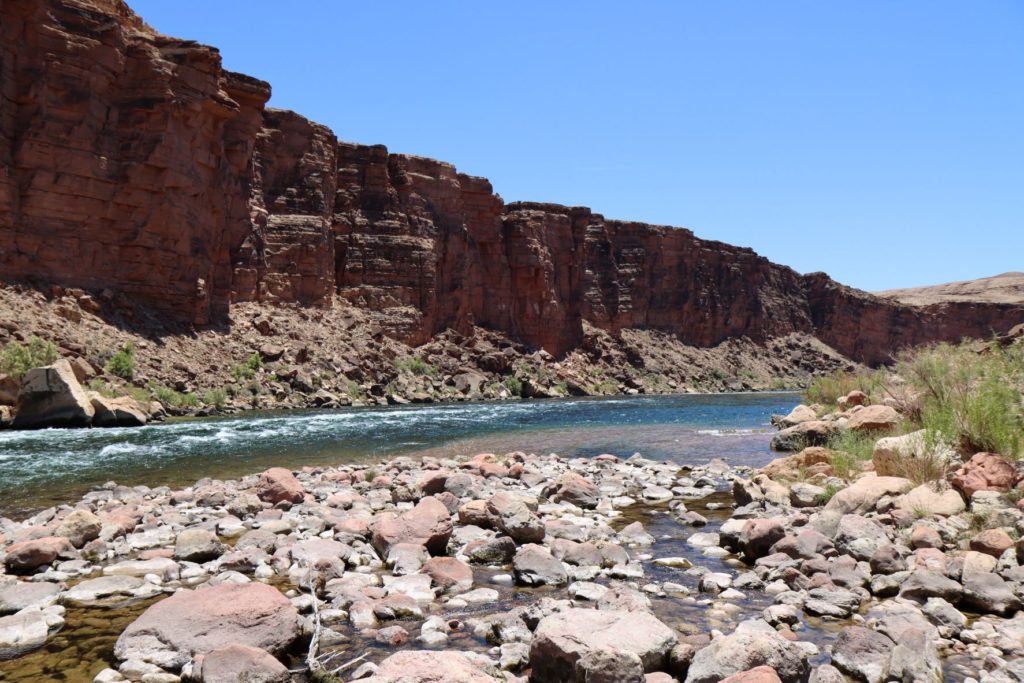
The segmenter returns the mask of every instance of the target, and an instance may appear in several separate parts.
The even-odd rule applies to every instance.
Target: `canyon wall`
[[[505,204],[486,179],[461,174],[447,162],[389,153],[385,147],[339,142],[332,131],[293,112],[265,108],[270,85],[223,69],[217,49],[157,34],[119,0],[3,0],[0,52],[0,279],[115,291],[186,326],[225,322],[232,300],[328,306],[338,297],[376,312],[388,333],[416,345],[449,328],[466,333],[478,324],[558,355],[582,344],[584,323],[613,332],[636,328],[664,331],[690,344],[708,347],[731,337],[767,339],[795,332],[814,334],[849,357],[869,363],[883,362],[899,346],[1000,332],[1024,320],[1022,306],[964,303],[912,307],[844,287],[819,274],[803,276],[745,249],[701,239],[685,229],[610,220],[586,208],[530,203]]]

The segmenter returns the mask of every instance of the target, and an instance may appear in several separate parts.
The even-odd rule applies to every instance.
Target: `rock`
[[[282,653],[299,635],[299,613],[289,600],[273,587],[254,582],[245,584],[226,583],[217,586],[181,591],[151,606],[122,633],[115,644],[114,653],[119,660],[135,659],[173,670],[179,669],[194,655],[207,653],[230,644],[239,644],[262,649],[276,655]]]
[[[818,416],[814,409],[808,406],[801,404],[794,408],[786,415],[777,420],[777,424],[781,425],[784,428],[793,426],[805,422],[817,420]]]
[[[223,554],[227,548],[219,540],[215,534],[207,529],[199,528],[192,528],[183,530],[177,537],[174,550],[174,559],[200,563],[215,559]]]
[[[386,563],[391,569],[394,575],[399,576],[416,573],[420,570],[430,557],[429,553],[423,545],[412,543],[398,543],[390,547],[386,559]]]
[[[15,658],[40,647],[45,644],[52,630],[45,611],[29,609],[12,615],[0,617],[0,661]]]
[[[1013,585],[1005,581],[997,574],[989,572],[967,572],[963,577],[963,605],[969,608],[973,608],[980,612],[1008,616],[1022,607],[1021,601],[1014,592]]]
[[[969,545],[970,549],[978,552],[987,554],[998,559],[1007,550],[1014,547],[1014,541],[1006,532],[1001,529],[989,529],[979,533],[972,538]]]
[[[967,617],[947,601],[941,598],[929,598],[922,607],[922,611],[927,617],[938,629],[941,635],[949,637],[958,635],[967,625]]]
[[[927,548],[942,549],[944,545],[941,535],[934,529],[923,524],[917,524],[911,529],[910,542],[911,547],[916,549],[921,548]]]
[[[811,525],[827,536],[834,535],[840,519],[843,515],[850,514],[862,515],[872,511],[881,499],[888,496],[900,496],[915,487],[910,480],[894,477],[864,476],[846,488],[839,491],[830,499],[821,512],[815,514],[811,519]]]
[[[71,512],[63,519],[54,532],[56,536],[66,537],[75,548],[81,548],[87,543],[99,537],[102,526],[101,520],[89,510],[77,509]]]
[[[774,481],[762,474],[758,474],[749,481],[741,479],[733,480],[733,495],[738,505],[746,505],[752,503],[765,501],[781,506],[786,506],[789,501],[789,488]]]
[[[784,683],[794,683],[806,681],[811,669],[808,658],[818,650],[811,644],[790,641],[761,619],[741,622],[731,634],[716,637],[705,647],[697,651],[690,664],[685,683],[716,683],[729,676],[762,666],[770,666]]]
[[[876,474],[882,476],[908,477],[916,472],[938,470],[948,465],[952,451],[947,447],[940,445],[929,447],[926,430],[921,430],[907,434],[882,438],[877,441],[873,449],[872,460]]]
[[[741,549],[748,558],[755,559],[768,555],[769,550],[775,543],[783,538],[786,534],[785,530],[780,522],[774,519],[751,519],[746,522],[740,534],[739,544]]]
[[[531,679],[541,683],[585,682],[591,680],[612,681],[616,678],[588,678],[588,672],[609,673],[618,670],[635,677],[636,669],[628,664],[631,655],[640,659],[643,671],[654,671],[666,667],[669,652],[677,642],[674,632],[651,614],[643,611],[635,612],[572,608],[543,617],[536,628],[530,650]],[[615,651],[628,653],[615,655]]]
[[[534,544],[527,544],[520,548],[513,559],[513,571],[517,584],[530,586],[551,585],[562,585],[567,583],[567,573],[562,563],[551,555],[545,547]]]
[[[1008,492],[1016,482],[1017,478],[1015,468],[998,454],[985,452],[976,454],[960,468],[956,472],[951,481],[953,487],[962,492],[966,499],[971,499],[975,492],[982,491]]]
[[[504,565],[511,561],[516,551],[515,541],[506,536],[501,536],[489,539],[480,539],[472,541],[466,545],[464,552],[471,562],[498,565]]]
[[[726,677],[719,683],[781,683],[781,680],[773,668],[766,666],[760,666],[749,670]]]
[[[17,429],[28,429],[48,427],[83,427],[91,424],[95,411],[87,393],[80,385],[68,360],[61,359],[49,366],[30,369],[23,375],[13,426]]]
[[[545,525],[534,513],[520,497],[504,492],[499,492],[488,500],[486,506],[486,512],[490,521],[495,527],[509,536],[518,544],[527,543],[539,543],[545,537]]]
[[[944,679],[942,664],[932,630],[932,635],[922,628],[906,628],[895,639],[895,645],[892,649],[887,667],[886,680],[893,681],[912,681],[924,683],[942,683]]]
[[[413,508],[397,517],[385,517],[377,522],[373,530],[373,546],[382,557],[387,557],[389,549],[394,545],[401,543],[411,543],[424,546],[432,555],[442,555],[446,552],[448,541],[452,534],[453,526],[451,516],[443,503],[432,497],[424,497]]]
[[[163,592],[160,586],[147,582],[140,578],[129,576],[103,576],[96,578],[88,579],[73,586],[61,595],[61,600],[66,604],[85,606],[112,606],[123,602],[153,597]]]
[[[910,574],[901,585],[899,595],[902,597],[923,602],[931,598],[941,598],[952,603],[958,602],[963,592],[961,585],[955,581],[927,569],[917,569]]]
[[[817,474],[832,475],[831,463],[832,451],[821,447],[813,446],[804,449],[793,455],[776,459],[761,469],[760,473],[776,481],[798,481],[803,478]]]
[[[885,683],[891,652],[894,642],[880,633],[858,626],[847,626],[839,633],[832,650],[832,664],[841,671],[858,680],[868,683]]]
[[[924,516],[932,515],[951,516],[962,513],[967,508],[964,500],[957,491],[943,484],[933,483],[927,483],[916,487],[897,499],[896,508]]]
[[[262,501],[274,504],[282,502],[301,503],[305,496],[305,491],[302,485],[290,470],[278,466],[267,470],[260,475],[257,487],[257,495]]]
[[[856,514],[847,514],[840,519],[834,539],[836,549],[841,553],[848,554],[859,560],[868,561],[880,547],[890,543],[886,530],[875,521]]]
[[[553,502],[567,502],[585,509],[592,509],[596,508],[600,499],[600,491],[596,485],[576,473],[566,473],[558,478],[553,485],[545,489],[546,494]]]
[[[847,420],[846,429],[862,432],[873,432],[890,430],[898,426],[902,419],[899,413],[890,406],[882,405],[871,405],[852,412]]]
[[[453,651],[406,650],[394,654],[383,660],[372,677],[360,679],[365,683],[494,683],[494,679],[475,666],[464,653]]]
[[[793,507],[802,508],[817,507],[824,499],[827,491],[823,488],[815,485],[804,483],[796,483],[790,486],[790,503]]]
[[[774,435],[771,441],[771,449],[779,451],[799,451],[811,446],[822,446],[826,444],[831,436],[838,429],[835,422],[820,420],[813,420],[799,423],[791,427],[787,427]]]
[[[436,557],[428,560],[423,566],[422,571],[431,577],[433,584],[442,592],[458,593],[470,590],[473,585],[474,577],[472,568],[455,558],[449,557]]]
[[[279,661],[264,650],[254,647],[233,643],[212,651],[202,657],[199,665],[196,669],[200,683],[238,683],[242,680],[246,683],[288,683],[291,679],[288,669]]]
[[[53,563],[57,559],[70,559],[77,556],[75,549],[67,538],[51,536],[14,543],[7,547],[4,562],[7,567],[16,571],[34,570],[41,566]]]
[[[93,426],[100,427],[131,427],[144,426],[149,421],[149,415],[145,408],[132,398],[127,396],[108,398],[94,392],[89,392],[90,401],[94,411]]]
[[[0,615],[11,614],[32,606],[44,607],[54,603],[61,592],[61,586],[52,583],[17,581],[6,583],[0,583]]]

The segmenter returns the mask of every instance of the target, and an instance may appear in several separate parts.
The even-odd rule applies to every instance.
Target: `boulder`
[[[997,559],[1001,557],[1004,552],[1014,546],[1014,541],[1006,532],[1001,529],[989,529],[981,532],[972,537],[969,544],[971,550],[989,555]]]
[[[827,536],[833,536],[843,515],[850,514],[862,515],[874,510],[880,499],[889,496],[899,496],[914,488],[914,483],[907,479],[896,477],[881,477],[868,475],[860,478],[848,487],[836,492],[822,510],[811,518],[811,525]]]
[[[931,469],[948,465],[952,452],[949,448],[941,445],[928,446],[927,430],[920,430],[908,434],[882,438],[877,441],[873,450],[872,460],[876,474],[880,476],[894,476],[905,477],[924,468]]]
[[[246,683],[288,683],[292,680],[288,670],[281,662],[264,650],[250,646],[233,643],[212,651],[197,659],[197,665],[193,669],[200,683],[238,683],[242,681]]]
[[[452,534],[453,526],[451,516],[443,503],[432,497],[425,497],[418,502],[414,508],[396,517],[386,516],[379,520],[373,529],[372,544],[382,557],[387,557],[391,546],[401,543],[411,543],[425,546],[432,555],[442,555],[446,552],[448,541]]]
[[[575,473],[570,472],[562,475],[551,485],[545,488],[544,494],[554,502],[566,502],[585,509],[592,509],[596,508],[600,499],[600,491],[594,483]]]
[[[52,628],[60,624],[59,617],[50,617],[46,611],[32,609],[28,609],[12,615],[0,617],[0,661],[18,657],[40,647],[46,643]]]
[[[200,563],[214,559],[225,553],[226,547],[211,530],[200,528],[190,528],[182,531],[177,537],[174,549],[174,559]]]
[[[423,565],[422,572],[430,576],[433,584],[442,592],[456,593],[468,591],[473,587],[474,577],[472,568],[454,557],[435,557],[430,559]]]
[[[776,420],[775,423],[784,428],[791,427],[801,423],[817,420],[818,416],[814,409],[806,405],[801,404],[792,409],[788,414]]]
[[[901,597],[923,602],[931,598],[940,598],[951,603],[957,603],[964,592],[961,584],[947,577],[927,569],[916,569],[903,582],[900,587],[899,593]]]
[[[87,510],[77,508],[65,516],[54,532],[56,536],[66,537],[75,548],[81,548],[87,543],[99,537],[103,525],[99,517]]]
[[[997,574],[989,572],[966,572],[962,578],[963,588],[962,604],[967,607],[983,613],[987,613],[1008,616],[1021,608],[1021,601],[1015,593],[1013,584],[1007,582]]]
[[[733,481],[733,495],[736,501],[740,505],[765,502],[780,506],[788,506],[790,494],[788,488],[763,474],[757,474],[750,481],[738,478]]]
[[[746,522],[740,534],[739,543],[740,548],[748,558],[755,559],[762,557],[768,554],[771,547],[786,535],[785,529],[780,521],[773,519],[765,519],[751,519]]]
[[[77,556],[76,550],[67,538],[55,536],[51,536],[14,543],[7,547],[4,562],[7,567],[16,571],[29,571],[52,563],[58,559],[70,559]]]
[[[290,470],[278,466],[267,470],[260,475],[257,487],[257,494],[260,500],[274,504],[282,502],[299,503],[303,501],[305,496],[305,491],[302,485]]]
[[[832,664],[841,671],[858,680],[867,683],[884,683],[888,672],[890,655],[895,644],[891,639],[882,634],[860,626],[848,626],[839,633],[832,650]]]
[[[760,666],[749,670],[726,677],[719,683],[781,683],[781,680],[773,668],[766,666]]]
[[[360,679],[361,683],[494,683],[494,679],[482,671],[463,653],[455,651],[405,650],[394,654],[383,660],[371,677]]]
[[[879,548],[890,543],[888,536],[884,528],[875,521],[855,514],[847,514],[840,519],[834,539],[836,549],[841,553],[848,554],[859,560],[868,561]]]
[[[846,425],[846,429],[862,432],[871,432],[886,431],[897,427],[902,420],[901,415],[892,407],[885,405],[872,405],[863,407],[850,413]]]
[[[231,644],[245,645],[265,650],[275,655],[282,653],[300,634],[298,612],[291,602],[274,587],[254,582],[243,584],[226,583],[194,590],[183,590],[151,606],[122,633],[115,644],[114,653],[119,660],[140,660],[171,670],[178,670],[195,655],[208,653]]]
[[[539,543],[545,537],[545,525],[521,497],[505,492],[498,492],[486,502],[486,512],[492,525],[509,536],[517,543]]]
[[[716,683],[730,676],[761,666],[770,666],[784,683],[802,683],[806,681],[811,669],[809,658],[817,653],[817,648],[809,643],[796,642],[788,640],[766,622],[761,620],[748,620],[740,623],[732,634],[717,636],[705,647],[696,652],[687,672],[686,683]]]
[[[145,581],[141,578],[129,576],[103,576],[83,581],[73,586],[61,595],[61,601],[66,604],[85,606],[111,606],[130,601],[153,597],[163,592],[160,586]]]
[[[562,585],[567,583],[567,573],[563,564],[550,553],[547,548],[534,544],[526,544],[519,549],[513,559],[513,571],[516,583],[528,586],[553,585]]]
[[[627,672],[628,676],[622,680],[634,680],[636,668],[630,665],[631,655],[639,659],[643,671],[655,671],[666,667],[669,653],[677,642],[675,632],[647,611],[599,610],[571,608],[543,617],[536,628],[530,650],[531,679],[539,683],[581,683],[592,680],[614,681],[614,677],[595,678],[594,674],[608,674],[616,670]]]
[[[771,443],[771,449],[779,451],[799,451],[810,446],[822,446],[826,444],[831,436],[838,428],[834,421],[813,420],[800,423],[782,430],[773,436]]]
[[[7,583],[0,583],[0,615],[11,614],[31,606],[47,606],[56,601],[57,597],[61,592],[61,587],[56,584],[44,582],[15,581]]]
[[[820,474],[828,476],[832,473],[831,461],[833,452],[827,448],[812,446],[792,455],[775,459],[759,471],[773,480],[782,481],[796,481],[805,477]]]
[[[30,369],[23,375],[13,426],[18,429],[26,429],[50,427],[83,427],[91,425],[95,410],[86,391],[81,387],[68,360],[60,359],[50,366]]]
[[[963,498],[955,489],[949,488],[945,482],[929,482],[916,487],[897,499],[896,508],[922,516],[937,515],[949,517],[960,513],[966,510],[966,505]]]
[[[125,396],[113,398],[107,398],[95,392],[89,392],[90,400],[94,410],[93,426],[100,427],[127,427],[144,426],[149,421],[149,415],[145,408],[131,397]]]
[[[991,453],[977,453],[960,468],[956,472],[951,481],[953,487],[962,492],[965,498],[970,500],[976,491],[993,491],[1006,494],[1015,484],[1017,480],[1016,469],[999,454]]]

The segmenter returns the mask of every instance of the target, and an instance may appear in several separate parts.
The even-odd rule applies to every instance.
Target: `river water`
[[[298,467],[380,459],[406,454],[451,456],[519,450],[541,453],[555,452],[565,456],[586,456],[608,453],[625,456],[638,452],[649,458],[696,464],[720,456],[735,464],[761,465],[769,460],[770,415],[788,412],[799,400],[797,393],[772,393],[621,397],[472,403],[272,413],[172,422],[139,428],[19,431],[0,431],[0,514],[17,518],[44,507],[73,500],[96,485],[113,480],[126,485],[186,485],[202,477],[231,478],[275,466]]]

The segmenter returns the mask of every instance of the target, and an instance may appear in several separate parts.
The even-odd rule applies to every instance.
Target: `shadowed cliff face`
[[[463,175],[444,162],[389,153],[385,147],[338,142],[333,132],[292,112],[263,108],[271,92],[264,82],[223,70],[217,49],[156,34],[118,0],[6,0],[0,32],[0,165],[0,278],[116,291],[187,325],[224,321],[231,300],[330,306],[336,295],[377,313],[390,334],[417,345],[450,328],[466,334],[478,324],[558,355],[582,344],[584,323],[613,332],[638,328],[667,332],[694,346],[711,346],[734,336],[762,340],[797,332],[813,334],[855,360],[877,364],[901,346],[1001,332],[1024,320],[1024,307],[958,302],[916,308],[847,288],[819,274],[803,277],[748,250],[697,238],[689,230],[605,219],[585,208],[529,203],[504,204],[486,179]]]

